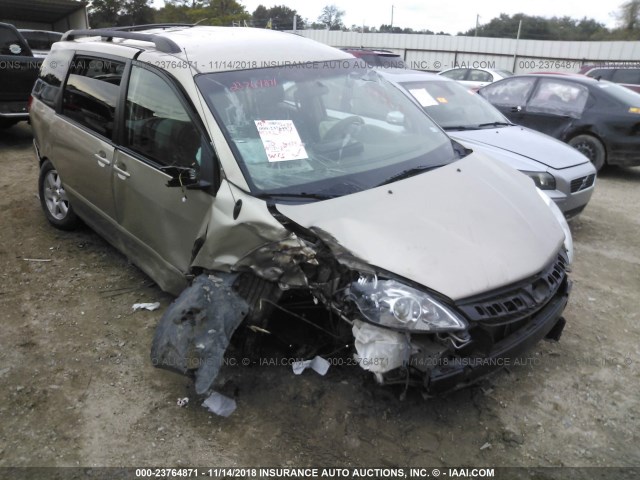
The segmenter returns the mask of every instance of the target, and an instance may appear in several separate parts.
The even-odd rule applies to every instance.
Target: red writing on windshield
[[[242,82],[240,81],[233,82],[229,89],[229,90],[233,92],[242,90],[247,89],[255,89],[275,87],[277,84],[275,77],[270,79],[265,79],[245,81]]]

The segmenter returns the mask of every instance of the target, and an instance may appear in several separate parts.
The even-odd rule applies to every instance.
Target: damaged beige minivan
[[[165,290],[179,296],[160,319],[150,353],[154,365],[194,376],[198,394],[212,389],[233,335],[252,347],[270,331],[274,312],[281,312],[293,298],[324,307],[324,316],[293,315],[288,329],[296,332],[297,322],[314,322],[336,345],[347,346],[349,357],[381,382],[418,386],[431,395],[469,384],[526,351],[543,338],[559,339],[570,288],[567,271],[572,255],[571,235],[559,209],[524,175],[454,142],[399,90],[352,55],[295,35],[258,29],[160,25],[152,27],[68,32],[47,57],[33,91],[30,114],[40,169],[39,193],[45,216],[56,228],[71,229],[81,220],[112,243]]]

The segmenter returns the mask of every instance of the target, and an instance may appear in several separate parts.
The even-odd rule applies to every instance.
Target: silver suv
[[[195,375],[198,394],[211,390],[235,331],[259,352],[253,341],[269,330],[274,311],[289,310],[291,299],[322,305],[328,313],[320,318],[291,315],[290,334],[306,322],[316,322],[315,350],[322,356],[348,345],[348,356],[383,383],[415,384],[433,394],[469,383],[520,355],[544,337],[559,338],[570,283],[566,272],[572,256],[571,235],[559,209],[524,175],[487,156],[469,151],[450,139],[412,100],[366,65],[342,51],[290,34],[258,29],[184,26],[143,30],[72,31],[52,47],[34,87],[30,113],[40,171],[39,194],[46,217],[56,228],[71,229],[82,220],[126,255],[165,290],[179,296],[161,318],[152,346],[153,365]]]

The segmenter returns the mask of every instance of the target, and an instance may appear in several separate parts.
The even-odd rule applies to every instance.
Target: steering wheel
[[[364,125],[364,120],[359,116],[354,115],[342,119],[332,126],[328,130],[323,137],[323,141],[329,141],[342,138],[347,134],[348,128],[354,125]]]

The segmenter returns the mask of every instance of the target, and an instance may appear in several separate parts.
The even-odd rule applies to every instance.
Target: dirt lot
[[[37,166],[33,156],[29,126],[21,125],[0,133],[0,221],[0,319],[0,466],[465,466],[640,466],[640,168],[615,169],[601,176],[588,209],[571,225],[575,242],[574,287],[566,313],[567,325],[560,343],[543,342],[530,354],[531,365],[513,367],[472,388],[427,402],[414,392],[401,402],[395,390],[378,387],[359,367],[332,367],[324,378],[310,371],[295,377],[289,367],[271,365],[229,368],[226,373],[239,407],[230,418],[215,417],[200,405],[189,379],[153,368],[148,355],[156,321],[172,299],[88,228],[72,233],[58,232],[45,221],[36,194]],[[161,301],[162,310],[132,313],[132,303]],[[178,408],[175,400],[186,395],[192,400],[187,408]]]

